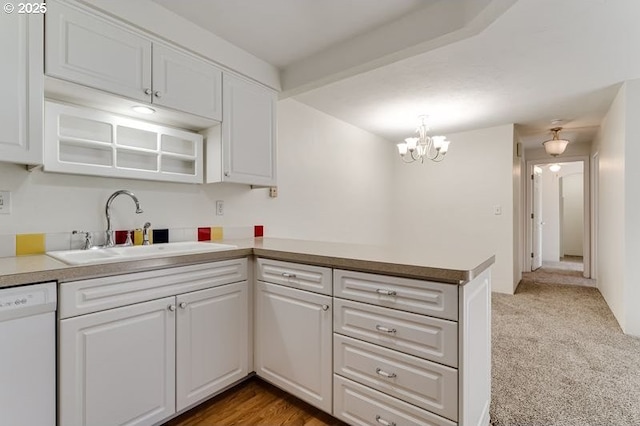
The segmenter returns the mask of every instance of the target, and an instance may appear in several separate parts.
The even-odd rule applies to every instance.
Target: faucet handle
[[[72,230],[72,235],[80,234],[84,236],[85,239],[83,248],[81,249],[86,250],[91,249],[93,245],[93,237],[91,232],[84,231]]]

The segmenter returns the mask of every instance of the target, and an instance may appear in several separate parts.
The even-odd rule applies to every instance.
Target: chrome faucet
[[[116,197],[122,194],[128,195],[132,198],[135,203],[136,207],[135,213],[138,214],[143,213],[143,211],[140,207],[139,201],[137,197],[130,191],[126,190],[118,190],[111,195],[108,199],[106,203],[105,209],[107,225],[106,234],[106,238],[105,247],[112,247],[115,245],[114,234],[111,224],[111,215],[110,210],[111,204]]]

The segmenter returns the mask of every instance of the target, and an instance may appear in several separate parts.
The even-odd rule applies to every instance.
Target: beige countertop
[[[418,250],[401,247],[384,247],[365,245],[321,242],[272,238],[260,238],[241,240],[226,240],[221,243],[236,245],[236,249],[205,253],[193,254],[111,263],[74,266],[67,265],[45,255],[39,255],[5,258],[0,258],[0,288],[49,281],[69,281],[135,272],[242,257],[253,255],[275,259],[330,267],[437,281],[455,284],[463,284],[472,279],[494,263],[495,257],[489,253],[466,252],[462,247],[453,247],[449,250],[439,246],[429,250],[422,248]]]

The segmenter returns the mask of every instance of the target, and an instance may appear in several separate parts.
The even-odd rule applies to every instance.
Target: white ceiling
[[[590,143],[622,80],[640,78],[640,25],[636,24],[640,13],[640,3],[636,0],[450,0],[435,1],[405,0],[384,1],[373,0],[212,0],[154,1],[283,69],[283,76],[305,57],[308,64],[314,57],[332,59],[336,66],[326,71],[332,78],[314,77],[323,84],[301,93],[292,93],[297,100],[395,142],[413,133],[419,114],[429,114],[433,133],[448,133],[516,122],[526,147],[535,147],[548,138],[551,119],[563,119],[565,130],[560,135],[574,143]],[[430,24],[437,30],[439,20],[451,25],[424,37],[439,42],[425,45],[417,54],[377,63],[366,57],[367,66],[348,64],[349,72],[339,72],[341,55],[327,56],[328,50],[344,48],[341,54],[346,65],[344,46],[354,46],[353,55],[358,55],[354,38],[372,36],[369,43],[374,45],[376,28],[402,22],[425,11],[429,12]],[[487,15],[475,32],[463,32],[484,17],[478,5],[488,10],[497,5],[498,11]],[[460,15],[436,16],[452,4],[459,6]],[[416,25],[406,29],[418,33]],[[406,40],[406,48],[417,40]]]
[[[277,67],[282,68],[337,43],[399,18],[415,10],[437,2],[439,0],[396,0],[390,1],[368,0],[192,0],[185,1],[164,0],[153,1]]]

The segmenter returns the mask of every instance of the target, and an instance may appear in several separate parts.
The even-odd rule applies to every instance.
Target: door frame
[[[591,199],[591,189],[590,156],[585,155],[554,158],[546,158],[527,161],[526,192],[526,207],[524,210],[524,222],[526,231],[525,246],[524,251],[526,260],[523,272],[530,272],[532,267],[532,261],[530,256],[533,246],[533,232],[531,218],[533,199],[531,177],[535,166],[544,165],[555,163],[583,162],[583,271],[583,277],[587,278],[591,278],[593,258],[591,258],[592,248],[592,240],[591,233],[592,229]]]

